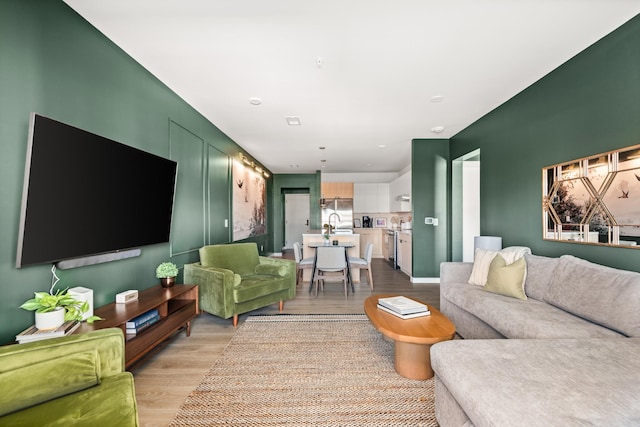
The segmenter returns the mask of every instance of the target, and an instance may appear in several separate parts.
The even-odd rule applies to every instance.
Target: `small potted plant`
[[[324,242],[325,245],[329,245],[329,243],[330,235],[332,230],[332,226],[328,224],[324,224],[323,226],[324,230],[323,234]]]
[[[36,328],[41,330],[54,329],[62,325],[64,322],[72,320],[82,321],[84,313],[89,310],[89,303],[86,301],[79,301],[68,294],[68,288],[54,292],[34,292],[34,298],[28,300],[19,307],[29,311],[35,311],[35,324]],[[98,316],[92,316],[87,319],[87,323],[92,323],[97,320],[103,320]]]
[[[156,277],[160,279],[162,287],[167,288],[172,287],[175,283],[175,279],[178,274],[178,268],[175,263],[167,262],[163,262],[157,267],[156,272]]]

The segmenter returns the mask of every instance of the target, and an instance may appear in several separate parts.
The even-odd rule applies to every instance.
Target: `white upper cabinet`
[[[389,195],[389,183],[378,183],[378,212],[390,212]]]
[[[354,212],[361,213],[386,213],[390,212],[389,207],[389,184],[385,183],[354,183]]]
[[[409,171],[397,178],[389,184],[389,196],[390,212],[411,212],[411,171]]]
[[[373,212],[375,211],[372,209],[377,209],[377,184],[367,183],[354,183],[354,200],[353,204],[354,212],[364,213]]]

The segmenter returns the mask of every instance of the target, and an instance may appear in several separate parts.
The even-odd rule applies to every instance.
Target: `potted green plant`
[[[175,279],[179,272],[178,268],[175,263],[167,262],[162,262],[156,269],[156,277],[160,279],[162,287],[167,288],[172,287],[175,283]]]
[[[35,292],[33,298],[26,301],[19,307],[29,311],[35,311],[35,326],[39,329],[54,329],[62,325],[64,322],[72,320],[82,321],[84,313],[89,310],[89,303],[86,301],[79,301],[68,294],[68,288],[54,292]],[[87,323],[92,323],[97,320],[103,320],[98,316],[92,316],[87,319]]]
[[[324,243],[325,245],[329,245],[330,243],[329,244],[330,235],[333,230],[333,227],[329,224],[324,224],[323,227],[323,233]]]

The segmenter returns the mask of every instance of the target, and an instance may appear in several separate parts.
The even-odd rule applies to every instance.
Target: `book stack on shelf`
[[[157,309],[153,309],[134,318],[126,322],[126,335],[136,335],[146,329],[158,322],[161,318]]]
[[[380,309],[403,319],[409,319],[431,315],[427,305],[405,297],[403,296],[395,296],[397,297],[379,298],[377,307]]]
[[[24,343],[37,341],[52,338],[65,336],[71,334],[80,326],[81,322],[73,320],[65,322],[63,325],[55,329],[45,330],[39,330],[33,325],[16,336],[16,341],[19,343]]]

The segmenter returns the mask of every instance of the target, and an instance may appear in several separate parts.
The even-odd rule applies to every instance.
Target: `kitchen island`
[[[346,250],[349,257],[360,257],[360,235],[356,234],[331,234],[330,237],[329,242],[336,240],[339,242],[348,242],[353,244],[354,246]],[[315,257],[315,248],[310,248],[308,243],[323,243],[324,239],[323,234],[319,233],[307,234],[303,234],[303,240],[302,244],[303,250],[303,258],[311,258]],[[354,283],[360,283],[360,268],[351,268],[351,276]],[[304,283],[309,283],[312,273],[311,269],[303,269],[303,279]]]

